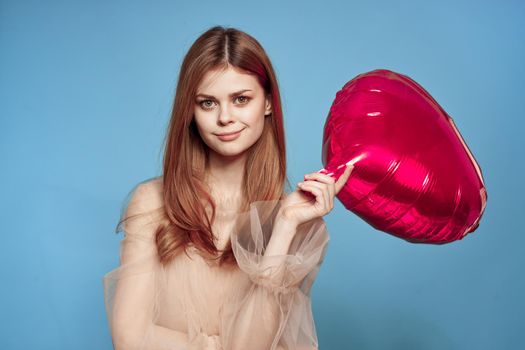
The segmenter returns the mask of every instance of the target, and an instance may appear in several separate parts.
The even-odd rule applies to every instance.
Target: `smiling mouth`
[[[216,134],[218,136],[227,136],[236,134],[242,131],[243,130],[245,129],[240,129],[240,130],[228,133]]]
[[[218,134],[217,133],[217,137],[222,141],[224,141],[226,142],[235,140],[240,137],[241,134],[244,129],[242,129],[240,130],[232,133]]]

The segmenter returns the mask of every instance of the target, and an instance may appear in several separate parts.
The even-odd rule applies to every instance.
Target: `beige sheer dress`
[[[324,257],[329,239],[324,220],[320,218],[299,225],[287,255],[273,256],[262,265],[262,257],[272,232],[273,220],[281,202],[277,200],[252,202],[249,211],[240,213],[219,211],[212,230],[230,241],[238,265],[231,267],[219,266],[203,258],[194,246],[189,248],[188,255],[181,253],[168,266],[162,266],[158,260],[154,234],[159,221],[158,210],[163,204],[160,180],[139,183],[132,191],[122,211],[122,218],[128,218],[119,228],[118,232],[124,232],[120,250],[120,266],[103,276],[107,316],[114,348],[118,350],[192,350],[197,349],[222,350],[318,349],[318,342],[311,307],[310,291]],[[217,242],[218,247],[225,247],[225,242]]]

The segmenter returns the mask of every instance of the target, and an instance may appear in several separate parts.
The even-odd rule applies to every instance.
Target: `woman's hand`
[[[188,350],[223,350],[220,339],[219,335],[209,335],[203,332],[199,332],[195,338],[191,341],[189,345]]]
[[[343,187],[347,181],[354,166],[350,163],[336,182],[331,176],[316,172],[304,175],[305,181],[299,183],[296,190],[288,195],[283,201],[279,214],[281,219],[284,219],[297,225],[327,214],[333,209],[333,200],[335,196]]]

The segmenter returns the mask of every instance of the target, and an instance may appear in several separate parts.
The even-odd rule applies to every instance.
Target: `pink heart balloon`
[[[477,228],[487,202],[487,194],[480,168],[451,118],[423,87],[407,76],[384,69],[380,69],[355,76],[336,94],[324,127],[322,161],[325,168],[319,171],[339,178],[347,163],[354,163],[354,169],[347,183],[337,196],[346,208],[359,216],[375,228],[414,243],[426,243],[441,244],[459,240]]]

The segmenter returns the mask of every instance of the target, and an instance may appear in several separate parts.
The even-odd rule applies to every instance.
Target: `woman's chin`
[[[218,156],[226,158],[237,158],[243,155],[247,150],[248,149],[240,148],[234,148],[236,149],[231,148],[231,149],[218,148],[213,150],[213,154],[214,153]]]

